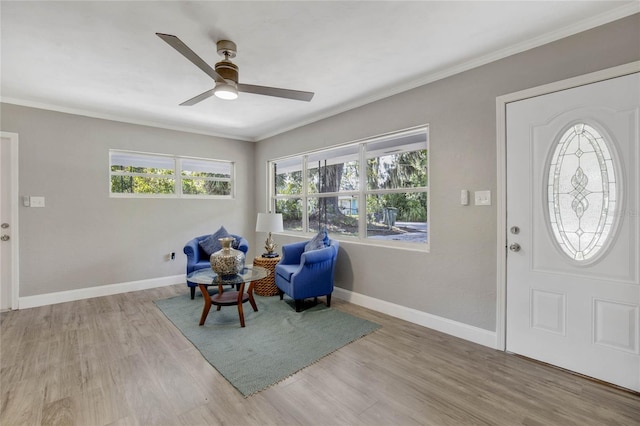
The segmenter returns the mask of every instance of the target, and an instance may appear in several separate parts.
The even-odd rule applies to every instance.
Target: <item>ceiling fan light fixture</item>
[[[226,83],[216,83],[214,90],[214,95],[221,99],[228,100],[232,100],[237,99],[238,95],[237,85],[233,81],[226,80]]]
[[[238,84],[238,67],[230,59],[235,58],[237,53],[237,47],[234,42],[227,40],[221,40],[217,42],[217,53],[225,59],[215,64],[214,69],[209,65],[178,38],[174,35],[159,33],[155,33],[159,37],[216,82],[214,88],[192,98],[180,104],[182,106],[192,106],[212,96],[222,99],[233,100],[238,97],[238,91],[254,94],[289,99],[309,102],[314,97],[314,92],[308,92],[247,84]]]

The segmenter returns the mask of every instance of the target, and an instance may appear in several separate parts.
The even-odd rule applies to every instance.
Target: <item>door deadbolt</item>
[[[2,223],[0,226],[0,228],[4,229],[9,228],[10,225],[7,223]]]
[[[510,228],[510,232],[515,235],[519,234],[520,230],[521,229],[517,226],[513,226]]]
[[[514,243],[510,245],[509,248],[512,252],[518,252],[521,250],[521,246],[518,243]]]

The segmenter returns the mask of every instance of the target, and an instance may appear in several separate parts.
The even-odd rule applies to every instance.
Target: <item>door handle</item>
[[[0,235],[0,240],[2,241],[6,241],[10,240],[10,236],[5,234],[4,233],[1,237]]]
[[[513,252],[519,252],[521,250],[521,246],[517,243],[512,243],[509,247],[509,249]]]

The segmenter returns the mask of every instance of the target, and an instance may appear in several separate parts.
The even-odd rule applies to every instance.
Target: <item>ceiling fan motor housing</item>
[[[215,64],[215,71],[222,77],[226,80],[229,80],[237,84],[238,80],[238,67],[230,61],[223,60]]]

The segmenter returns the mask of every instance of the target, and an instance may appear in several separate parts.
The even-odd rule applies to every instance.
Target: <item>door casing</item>
[[[11,165],[10,182],[8,186],[2,185],[9,193],[9,208],[11,216],[10,248],[11,254],[11,271],[10,275],[11,287],[11,299],[10,308],[15,310],[19,308],[19,237],[18,232],[19,228],[18,215],[19,200],[18,171],[18,133],[13,133],[0,131],[0,138],[8,140],[9,144],[9,153],[10,157],[9,161]]]
[[[564,80],[501,96],[496,98],[497,160],[497,184],[496,203],[498,215],[497,220],[497,265],[496,318],[496,342],[495,349],[506,351],[506,322],[507,254],[507,244],[506,173],[507,169],[506,154],[506,105],[509,103],[589,84],[634,73],[640,72],[640,60],[631,63]]]

